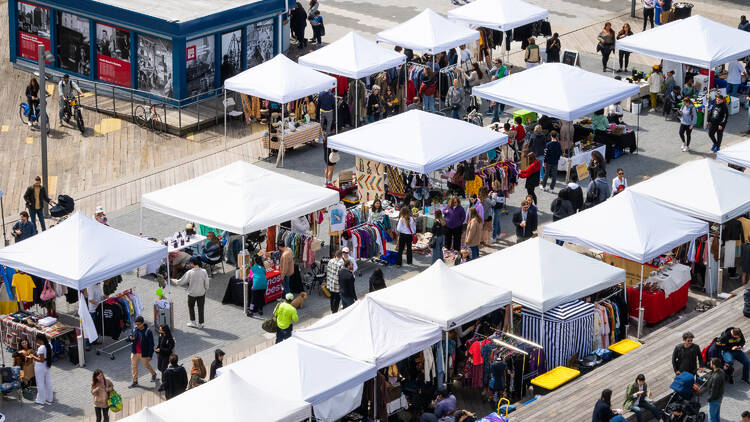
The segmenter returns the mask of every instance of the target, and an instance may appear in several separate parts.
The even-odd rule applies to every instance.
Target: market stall
[[[716,154],[716,159],[722,161],[747,169],[750,168],[750,139],[722,149]]]
[[[570,168],[575,168],[581,164],[587,165],[591,160],[592,153],[595,151],[605,157],[606,151],[606,146],[596,143],[589,146],[580,143],[574,147],[574,152],[571,159],[565,156],[561,157],[558,163],[558,172],[566,172]],[[579,151],[575,151],[577,147]]]
[[[331,422],[337,420],[359,406],[364,382],[376,376],[376,370],[373,365],[351,359],[343,355],[292,338],[259,352],[218,370],[220,377],[227,371],[232,371],[250,385],[269,391],[283,392],[284,397],[294,400],[307,402],[312,404],[316,420]]]
[[[141,265],[163,258],[167,255],[166,246],[125,233],[95,221],[81,213],[77,212],[64,221],[45,231],[23,241],[0,249],[0,265],[52,282],[79,291],[108,279],[118,276]],[[83,328],[93,326],[94,324],[79,292],[78,294],[79,306],[78,315],[81,321],[82,336],[93,342],[98,336],[95,330]],[[28,278],[32,289],[40,290],[45,286]],[[79,365],[84,366],[82,347],[79,347]],[[25,299],[16,290],[16,298],[21,301]],[[3,335],[3,342],[9,338]]]
[[[635,132],[616,125],[612,128],[608,128],[604,131],[591,129],[588,125],[574,124],[574,135],[573,140],[577,143],[585,143],[593,138],[593,143],[604,145],[604,150],[602,154],[608,162],[615,157],[620,152],[628,151],[633,154],[637,149],[637,141]],[[566,158],[562,156],[561,160]]]
[[[279,152],[277,159],[277,167],[283,160],[284,152],[287,147],[284,141],[288,131],[290,133],[289,125],[294,126],[294,122],[285,120],[284,111],[286,103],[336,87],[336,79],[305,66],[299,65],[280,53],[271,60],[264,62],[224,81],[224,99],[226,103],[226,91],[228,90],[273,101],[281,104],[281,118],[279,130],[280,137]],[[226,109],[224,116],[225,133],[226,137]],[[269,132],[269,137],[273,136]]]
[[[630,188],[596,206],[569,217],[544,226],[542,235],[584,246],[636,262],[640,265],[639,294],[643,290],[644,272],[643,264],[650,262],[676,247],[692,241],[708,232],[708,225],[704,222],[685,215],[657,203],[644,196],[635,193]],[[643,309],[642,302],[639,296],[638,306],[639,324],[638,336],[640,337]]]

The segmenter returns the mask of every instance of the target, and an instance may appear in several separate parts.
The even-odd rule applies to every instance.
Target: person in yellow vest
[[[299,321],[298,317],[297,310],[291,303],[294,298],[294,293],[287,293],[285,296],[285,301],[279,304],[274,311],[273,315],[276,317],[277,328],[276,335],[276,342],[277,344],[286,339],[290,338],[293,330],[293,323],[297,323]]]

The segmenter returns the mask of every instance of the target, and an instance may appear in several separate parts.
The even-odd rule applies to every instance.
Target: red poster
[[[97,37],[97,78],[102,81],[130,88],[131,84],[130,39],[130,32],[124,29],[108,25],[101,23],[97,23],[96,27]]]
[[[195,60],[196,56],[196,46],[194,45],[192,46],[188,46],[186,50],[186,61],[190,61]]]
[[[32,60],[38,60],[38,45],[42,44],[47,51],[51,50],[49,39],[21,31],[18,32],[19,52],[21,57]],[[47,61],[48,64],[52,62]]]
[[[131,65],[129,62],[99,54],[97,56],[97,61],[98,79],[125,87],[131,87]]]
[[[283,284],[281,278],[280,273],[277,268],[273,270],[266,273],[267,280],[267,288],[265,294],[265,302],[268,303],[272,302],[282,297],[283,293]]]
[[[30,3],[19,1],[17,7],[18,48],[19,56],[31,60],[38,60],[38,45],[44,45],[46,51],[51,51],[49,9]]]

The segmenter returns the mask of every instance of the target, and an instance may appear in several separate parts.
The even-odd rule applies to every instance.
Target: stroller
[[[74,199],[67,195],[62,194],[57,196],[57,204],[50,208],[50,214],[55,220],[55,225],[60,223],[66,219],[74,210]]]
[[[662,413],[667,421],[671,416],[673,411],[678,408],[683,409],[686,415],[685,422],[704,422],[707,418],[705,413],[700,411],[701,405],[698,397],[694,394],[693,385],[697,383],[704,384],[706,380],[689,373],[683,372],[675,377],[670,387],[673,391],[669,397]]]

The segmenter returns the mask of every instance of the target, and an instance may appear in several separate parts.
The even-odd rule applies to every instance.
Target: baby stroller
[[[70,196],[61,194],[57,199],[57,204],[50,208],[50,213],[52,217],[59,218],[66,216],[74,211],[74,200]]]
[[[683,372],[675,377],[670,387],[673,391],[669,397],[662,413],[665,415],[665,420],[671,417],[673,410],[679,407],[683,409],[686,415],[685,422],[702,422],[706,421],[706,414],[700,411],[700,402],[698,397],[694,394],[693,385],[697,383],[701,385],[706,382],[703,378],[694,376],[693,374]]]

